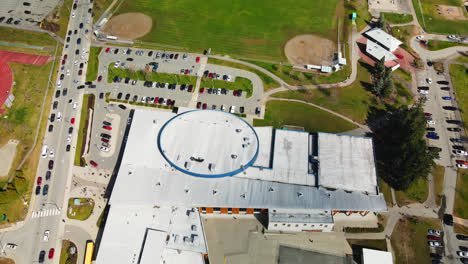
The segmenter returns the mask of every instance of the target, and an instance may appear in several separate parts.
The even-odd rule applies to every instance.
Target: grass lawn
[[[246,96],[247,98],[251,96],[253,91],[253,86],[251,80],[246,78],[240,77],[236,77],[234,81],[235,82],[221,80],[217,80],[209,78],[202,78],[201,82],[200,87],[211,88],[224,88],[230,90],[239,90],[239,89],[247,93]]]
[[[434,186],[436,204],[440,206],[441,204],[441,200],[443,193],[443,188],[445,172],[445,168],[444,166],[436,165],[433,170]]]
[[[280,86],[280,84],[269,76],[258,70],[244,65],[228,61],[217,59],[212,58],[208,58],[208,64],[213,64],[225,66],[235,68],[241,69],[252,72],[258,75],[262,81],[263,82],[264,90],[265,92],[278,87]]]
[[[383,14],[386,21],[387,21],[392,24],[402,24],[411,22],[413,20],[413,16],[411,14],[407,14],[389,13],[381,13],[381,15]]]
[[[91,214],[92,214],[94,207],[94,201],[93,199],[83,198],[79,198],[80,200],[80,205],[76,205],[74,204],[74,200],[78,198],[70,198],[68,202],[67,215],[67,217],[71,219],[82,220],[82,221],[88,219]],[[71,207],[71,212],[70,210]]]
[[[392,198],[391,191],[391,187],[381,178],[379,178],[379,182],[380,192],[383,193],[387,206],[392,206],[393,203]]]
[[[393,71],[393,74],[398,76],[403,80],[407,82],[411,82],[412,78],[411,73],[401,68],[396,69],[398,70]]]
[[[7,222],[16,222],[22,220],[26,214],[25,207],[22,201],[29,202],[30,197],[42,146],[40,140],[45,132],[53,88],[47,85],[48,78],[52,65],[52,61],[42,66],[25,65],[16,63],[9,63],[13,74],[13,81],[17,83],[12,87],[12,92],[16,97],[12,107],[8,109],[4,117],[0,119],[0,145],[4,145],[9,139],[15,139],[20,141],[17,147],[17,152],[8,175],[11,175],[32,146],[34,139],[42,105],[42,100],[46,89],[49,89],[48,96],[45,103],[44,116],[40,125],[39,138],[38,142],[21,169],[17,172],[13,182],[5,191],[0,192],[0,214],[7,214]],[[0,187],[3,187],[7,179],[3,177],[0,181]],[[6,223],[2,221],[0,225]]]
[[[182,0],[178,1],[162,0],[156,4],[151,0],[133,0],[124,2],[115,13],[140,12],[153,18],[153,30],[139,40],[144,41],[186,47],[200,52],[211,47],[214,54],[233,54],[245,57],[252,57],[273,60],[285,60],[283,48],[287,40],[299,34],[315,34],[334,40],[336,39],[337,15],[343,8],[343,2],[339,0],[317,0],[312,2],[305,0],[283,0],[274,2],[263,0],[256,1],[254,5],[250,0],[240,0],[227,2],[214,0],[199,1],[195,0]]]
[[[456,60],[457,62],[466,63],[468,64],[468,55],[466,56],[460,56],[456,58]]]
[[[295,102],[279,101],[268,101],[266,107],[265,119],[254,119],[254,126],[272,126],[276,128],[281,128],[285,125],[299,126],[304,128],[307,132],[319,132],[317,131],[336,133],[351,130],[357,128],[355,125],[334,115],[309,105]]]
[[[441,228],[439,219],[431,219],[415,217],[404,217],[397,223],[391,236],[391,241],[395,256],[395,263],[403,264],[424,263],[431,263],[431,259],[429,255],[429,246],[427,243],[427,229],[440,229]]]
[[[95,22],[99,21],[98,20],[113,1],[114,0],[94,0],[93,5],[93,21]],[[118,6],[118,3],[117,4]]]
[[[398,205],[401,206],[419,202],[420,203],[424,202],[427,198],[428,194],[428,183],[426,179],[419,178],[421,179],[418,180],[414,183],[405,191],[395,191],[396,200]]]
[[[425,31],[430,32],[446,34],[468,34],[468,20],[450,20],[445,18],[437,13],[437,5],[444,5],[457,6],[463,9],[465,17],[467,16],[467,12],[462,5],[462,1],[456,0],[420,0],[421,5],[422,7],[422,14],[421,11],[418,0],[412,0],[414,8],[416,12],[420,25],[424,28],[424,24],[422,20],[422,15],[423,13],[425,24]]]
[[[15,263],[13,259],[2,257],[0,257],[0,264],[13,264]]]
[[[49,34],[41,32],[29,31],[6,27],[0,27],[0,41],[5,42],[15,43],[28,45],[35,46],[50,47],[53,51],[55,48],[56,42],[54,38],[52,38]]]
[[[98,69],[99,63],[98,56],[100,53],[102,49],[102,47],[91,47],[89,56],[87,72],[86,77],[86,81],[94,81],[97,79],[98,73]]]
[[[412,25],[408,25],[406,26],[396,26],[392,27],[391,34],[396,38],[403,42],[401,46],[404,49],[410,51],[415,51],[410,47],[409,43],[409,39],[410,40],[412,36],[418,34],[418,32],[416,26]]]
[[[468,119],[468,89],[466,89],[468,86],[468,69],[462,65],[451,64],[449,67],[452,82],[455,90],[456,96],[464,124],[466,129]]]
[[[306,72],[297,71],[293,69],[293,66],[289,65],[283,65],[271,63],[248,60],[244,61],[254,64],[263,68],[274,74],[290,85],[307,85],[314,84],[333,83],[337,83],[345,80],[349,77],[351,73],[351,69],[349,66],[345,66],[342,70],[329,74],[325,74]]]
[[[461,234],[468,235],[468,227],[458,224],[454,223],[454,231],[459,234]]]
[[[461,168],[458,172],[456,190],[455,200],[454,207],[454,215],[466,219],[468,219],[468,170],[462,169]]]
[[[90,97],[92,97],[91,101],[94,102],[94,95],[84,94],[83,99],[83,103],[80,117],[80,121],[78,131],[78,135],[75,153],[74,164],[76,166],[80,166],[85,164],[81,164],[84,159],[82,160],[81,158],[83,153],[82,152],[85,143],[84,140],[86,140],[86,136],[88,127],[87,126],[88,122],[89,108],[94,108],[94,103],[91,104],[93,105],[89,105]]]
[[[76,248],[76,245],[72,242],[68,240],[62,240],[62,248],[60,254],[60,258],[59,263],[61,264],[72,263],[76,263],[77,259],[77,250],[75,254],[71,255],[69,254],[70,250],[70,246],[71,248],[72,246]],[[69,259],[70,259],[68,262],[66,261]]]
[[[156,72],[146,71],[138,71],[127,69],[118,68],[114,68],[114,63],[110,63],[108,67],[108,78],[107,82],[112,83],[114,77],[117,76],[124,78],[128,77],[133,80],[150,81],[156,82],[185,84],[189,84],[196,85],[197,76],[190,75],[172,74]],[[124,82],[124,80],[121,81]]]
[[[351,247],[353,252],[353,260],[356,261],[352,263],[363,263],[362,256],[362,250],[363,248],[367,248],[384,251],[387,251],[387,245],[386,240],[382,239],[378,240],[367,240],[361,239],[363,240],[353,239],[348,239],[347,241]]]
[[[345,1],[346,17],[344,19],[349,21],[353,12],[356,12],[357,16],[356,21],[356,27],[358,31],[361,31],[367,24],[369,20],[370,22],[371,16],[371,15],[368,11],[368,4],[366,0],[353,0],[349,1]]]
[[[468,46],[468,44],[446,41],[432,40],[428,40],[428,42],[427,46],[428,50],[433,51],[439,50],[452,47],[459,46]]]
[[[348,86],[329,89],[314,89],[290,91],[286,91],[273,94],[272,97],[295,99],[307,101],[330,109],[346,116],[359,123],[365,123],[368,114],[371,109],[386,109],[386,104],[379,102],[376,98],[368,89],[371,85],[370,74],[368,70],[369,65],[361,61],[358,65],[358,71],[357,80],[352,84]],[[396,106],[409,103],[398,95],[391,104]]]
[[[50,30],[49,28],[49,24],[56,24],[58,25],[58,29],[55,33],[63,39],[66,37],[67,32],[67,28],[72,7],[73,1],[74,0],[64,0],[61,6],[57,5],[54,9],[49,15],[49,16],[44,19],[41,26],[43,29],[47,29]]]

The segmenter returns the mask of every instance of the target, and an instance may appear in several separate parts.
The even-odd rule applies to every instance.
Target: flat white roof
[[[242,119],[234,115],[220,111],[212,110],[194,110],[178,115],[165,124],[159,134],[159,146],[165,157],[171,165],[187,173],[193,173],[194,176],[207,177],[212,177],[218,175],[231,176],[236,174],[252,164],[258,150],[258,139],[256,134],[252,127]]]
[[[370,194],[377,194],[377,176],[375,164],[373,145],[372,139],[364,137],[324,133],[318,133],[318,148],[319,170],[319,177],[318,181],[319,185],[328,188],[341,189],[349,191],[366,192]]]
[[[378,42],[386,48],[392,52],[398,48],[398,46],[402,44],[402,42],[392,36],[379,28],[375,28],[371,29],[365,33],[367,36],[373,39]]]
[[[385,58],[385,62],[397,59],[395,55],[378,44],[368,39],[367,41],[366,48],[366,52],[376,59],[381,60],[384,56]]]
[[[254,164],[254,166],[269,168],[271,164],[272,153],[272,149],[273,143],[272,145],[273,128],[271,127],[255,127],[255,132],[256,130],[259,140],[259,150],[257,158]]]
[[[393,260],[391,252],[376,250],[365,248],[363,248],[363,264],[372,264],[376,263],[383,264],[393,264]]]

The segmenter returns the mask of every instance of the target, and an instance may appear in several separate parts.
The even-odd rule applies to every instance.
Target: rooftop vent
[[[189,189],[184,189],[184,191],[187,195],[190,191]]]
[[[245,194],[241,194],[240,197],[244,199],[246,199],[246,194],[244,193]]]
[[[232,154],[231,157],[232,159],[236,159],[237,157],[237,155],[236,154]]]
[[[273,187],[269,187],[268,191],[270,192],[274,192],[274,188]]]
[[[244,137],[243,139],[244,141],[248,141],[250,139],[248,137]]]
[[[191,164],[188,160],[187,163],[186,161],[184,167],[188,170],[190,170],[191,166]]]
[[[299,198],[303,196],[303,193],[301,192],[297,192],[297,195]]]
[[[192,225],[191,228],[192,231],[197,231],[197,226],[196,225]]]
[[[215,171],[216,165],[214,163],[210,163],[208,167],[210,171]]]
[[[213,190],[212,193],[214,195],[215,195],[219,192],[217,190]]]
[[[241,129],[236,129],[235,131],[238,133],[239,133],[243,130]]]

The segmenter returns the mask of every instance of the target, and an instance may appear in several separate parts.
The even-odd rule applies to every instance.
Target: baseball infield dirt
[[[126,39],[135,39],[143,36],[151,31],[152,27],[152,21],[151,17],[141,13],[124,13],[111,18],[111,20],[104,25],[102,31],[110,35],[115,36],[119,38]]]
[[[316,36],[312,35],[298,35],[287,42],[285,46],[285,54],[291,64],[296,65],[303,65],[307,64],[320,65],[324,62],[330,63],[333,58],[333,54],[336,48],[336,44],[331,40]]]
[[[437,5],[437,10],[438,14],[442,16],[447,19],[456,20],[467,20],[467,19],[464,15],[463,10],[461,7],[453,6],[441,5]]]

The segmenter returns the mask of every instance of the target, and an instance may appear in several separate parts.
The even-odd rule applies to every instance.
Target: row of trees
[[[385,61],[385,56],[380,60],[376,60],[373,70],[372,74],[373,80],[373,93],[377,96],[382,99],[387,98],[392,94],[395,88],[392,76],[392,69],[388,68],[384,65]]]

